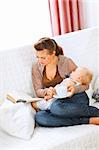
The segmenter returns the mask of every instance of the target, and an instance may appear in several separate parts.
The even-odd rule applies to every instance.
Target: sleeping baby
[[[77,69],[70,74],[69,78],[64,79],[62,82],[54,87],[52,87],[53,89],[53,98],[48,100],[47,102],[45,99],[37,102],[32,102],[32,107],[38,111],[39,110],[43,110],[50,109],[51,104],[56,100],[59,98],[64,98],[72,96],[74,94],[71,88],[71,91],[68,91],[68,87],[73,86],[79,88],[81,84],[82,85],[87,85],[91,82],[92,78],[92,76],[93,76],[91,71],[87,68],[83,67],[78,67]]]

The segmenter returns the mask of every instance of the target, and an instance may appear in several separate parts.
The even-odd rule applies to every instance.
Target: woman
[[[33,84],[35,91],[37,97],[43,97],[47,100],[51,99],[53,96],[53,87],[62,82],[64,78],[65,78],[73,71],[77,68],[77,65],[69,58],[63,55],[63,51],[61,47],[57,44],[55,40],[48,38],[44,37],[46,38],[41,38],[38,42],[34,44],[34,47],[36,51],[36,56],[38,60],[33,64],[32,71],[32,76]],[[84,91],[88,89],[89,85],[85,84],[83,85],[79,85],[79,88],[74,86],[72,86],[68,87],[68,91],[72,92],[72,97],[60,99],[58,99],[51,105],[50,110],[46,110],[40,111],[36,113],[36,122],[40,125],[42,126],[53,127],[68,126],[82,124],[87,124],[89,123],[94,124],[98,124],[99,126],[99,109],[95,108],[96,107],[89,106],[89,99],[87,95]],[[32,102],[33,108],[34,106]]]

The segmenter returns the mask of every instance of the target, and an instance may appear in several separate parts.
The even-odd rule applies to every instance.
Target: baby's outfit
[[[40,108],[38,109],[43,110],[50,109],[51,104],[59,98],[63,98],[67,97],[67,93],[69,94],[69,92],[67,92],[66,86],[65,81],[66,80],[71,80],[73,82],[74,86],[79,86],[80,84],[80,83],[75,81],[70,78],[68,78],[64,79],[60,84],[58,84],[54,87],[55,89],[57,94],[52,98],[51,99],[47,101],[44,99],[40,101],[36,102],[37,108]]]
[[[41,111],[42,110],[50,109],[51,104],[57,99],[55,98],[51,98],[51,99],[47,101],[44,99],[37,102],[36,101],[37,109],[38,107]]]
[[[56,91],[57,94],[54,96],[52,97],[54,98],[52,98],[47,101],[44,99],[40,101],[36,102],[37,108],[40,108],[38,109],[42,110],[50,109],[51,104],[59,98],[63,98],[66,97],[67,93],[66,88],[66,86],[65,86],[61,84],[62,85],[59,84],[54,87]]]

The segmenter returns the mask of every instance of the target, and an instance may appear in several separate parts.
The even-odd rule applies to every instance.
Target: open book
[[[12,92],[8,92],[6,96],[6,98],[14,103],[22,102],[27,103],[38,101],[42,100],[44,98],[37,98],[39,97],[35,98],[31,97],[30,95],[23,92],[17,91],[10,91]]]

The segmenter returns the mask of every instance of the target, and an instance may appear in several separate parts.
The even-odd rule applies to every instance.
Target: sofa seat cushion
[[[26,141],[7,135],[1,131],[0,132],[0,148],[5,150],[5,149],[9,150],[8,149],[18,150],[20,149],[29,150],[67,150],[74,150],[72,149],[79,150],[86,150],[84,149],[93,150],[98,150],[99,146],[99,127],[94,125],[81,125],[77,126],[65,127],[56,128],[52,128],[36,127],[36,128],[32,137],[31,140],[27,141]]]

